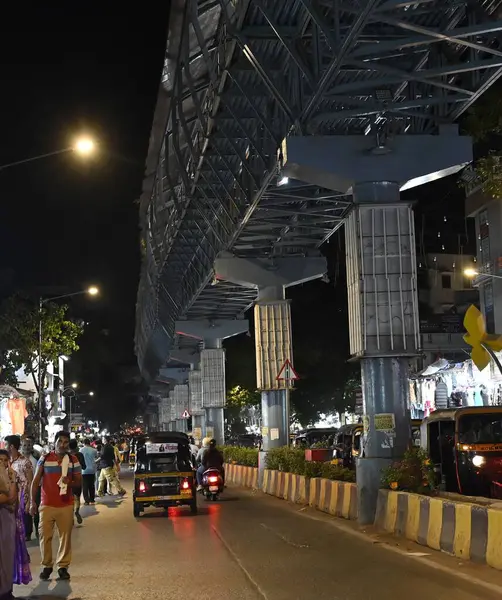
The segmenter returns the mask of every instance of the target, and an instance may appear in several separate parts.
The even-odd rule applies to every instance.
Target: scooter
[[[211,500],[215,501],[218,500],[219,496],[224,490],[224,485],[222,475],[219,469],[211,468],[205,471],[202,478],[202,493],[207,500]]]

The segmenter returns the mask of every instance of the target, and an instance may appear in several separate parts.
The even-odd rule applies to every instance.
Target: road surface
[[[219,503],[207,503],[201,498],[199,515],[194,517],[185,509],[170,512],[169,518],[151,508],[141,519],[133,519],[130,493],[123,499],[100,502],[94,507],[83,507],[84,524],[74,530],[74,548],[70,582],[41,583],[38,579],[40,557],[36,542],[29,543],[34,581],[28,586],[15,586],[14,596],[44,599],[56,596],[84,600],[169,600],[388,600],[392,598],[396,600],[499,600],[502,596],[502,574],[485,566],[474,566],[394,538],[383,538],[361,533],[355,525],[254,492],[229,489]],[[130,489],[131,480],[125,480],[126,489]],[[476,579],[484,581],[483,587]]]

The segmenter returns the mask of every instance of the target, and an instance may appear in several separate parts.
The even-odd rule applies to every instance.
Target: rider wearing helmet
[[[217,469],[221,472],[223,481],[224,481],[224,470],[223,466],[224,462],[223,455],[217,448],[216,440],[210,439],[207,447],[205,447],[200,459],[201,465],[197,471],[197,476],[198,490],[202,489],[202,477],[205,471],[212,468]]]

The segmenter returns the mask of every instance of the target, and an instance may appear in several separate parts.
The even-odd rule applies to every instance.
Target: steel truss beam
[[[501,21],[497,19],[502,0],[172,0],[172,21],[178,28],[170,36],[149,153],[147,176],[141,201],[143,263],[137,310],[136,350],[143,372],[153,374],[174,341],[174,322],[181,317],[238,316],[253,302],[254,292],[221,282],[212,286],[214,257],[222,250],[230,250],[242,256],[302,255],[320,247],[341,224],[351,202],[330,191],[292,182],[278,187],[278,159],[281,140],[288,135],[311,133],[327,135],[370,133],[389,123],[395,132],[434,132],[438,125],[458,118],[502,73]]]

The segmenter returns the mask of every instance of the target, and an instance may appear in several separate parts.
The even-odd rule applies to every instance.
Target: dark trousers
[[[31,537],[33,533],[33,518],[31,514],[25,512],[24,515],[24,520],[25,534],[27,539],[31,539]]]
[[[95,477],[94,473],[89,475],[82,475],[83,485],[83,494],[85,503],[94,502],[95,500]]]

